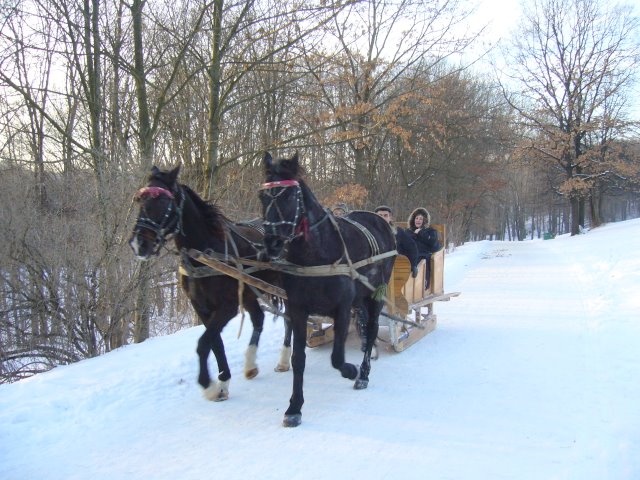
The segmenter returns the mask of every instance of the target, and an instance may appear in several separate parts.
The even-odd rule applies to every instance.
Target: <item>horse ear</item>
[[[265,154],[263,158],[263,166],[265,170],[266,171],[270,170],[272,166],[272,157],[270,153],[269,152],[265,152]]]
[[[177,183],[177,178],[181,168],[180,164],[177,165],[177,166],[168,173],[168,178],[172,185]]]
[[[295,152],[292,158],[291,157],[291,161],[297,168],[299,161],[299,156],[298,151],[295,151]]]
[[[154,165],[151,170],[151,175],[154,176],[158,175],[160,172],[159,168],[158,167]]]

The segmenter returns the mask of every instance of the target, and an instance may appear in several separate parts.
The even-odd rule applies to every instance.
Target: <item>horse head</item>
[[[177,177],[180,170],[180,165],[169,171],[162,171],[154,166],[148,178],[148,185],[135,192],[134,199],[140,206],[137,220],[129,243],[136,256],[140,260],[147,260],[152,256],[157,255],[169,236],[181,231],[181,220],[184,197],[177,182]]]
[[[263,242],[265,247],[267,256],[273,260],[283,258],[287,245],[295,239],[308,234],[308,220],[302,191],[301,170],[297,152],[293,157],[281,159],[274,161],[269,153],[266,153],[263,159],[263,165],[265,172],[265,182],[260,189],[260,198],[262,205],[265,234]]]

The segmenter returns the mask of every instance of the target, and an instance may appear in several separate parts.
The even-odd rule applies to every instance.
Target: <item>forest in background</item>
[[[403,221],[416,206],[430,210],[433,222],[447,224],[449,248],[474,239],[524,239],[572,232],[640,215],[640,143],[629,100],[638,77],[640,42],[637,13],[624,4],[605,6],[595,0],[532,0],[526,3],[518,33],[491,53],[503,60],[492,74],[480,69],[470,54],[482,39],[483,27],[469,28],[473,4],[464,0],[270,1],[259,0],[175,2],[140,0],[123,1],[15,0],[0,5],[0,220],[0,382],[10,381],[191,325],[194,317],[176,282],[177,256],[168,248],[156,262],[136,263],[127,243],[138,211],[132,199],[154,165],[165,168],[182,164],[181,181],[218,205],[231,220],[260,217],[257,189],[262,180],[261,159],[266,150],[279,157],[298,151],[310,186],[327,207],[342,201],[354,209],[373,209],[378,203],[393,206],[396,220]]]

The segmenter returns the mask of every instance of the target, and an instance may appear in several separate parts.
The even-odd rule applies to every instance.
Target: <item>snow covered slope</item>
[[[445,290],[463,292],[459,298],[437,304],[438,329],[400,355],[382,350],[379,361],[374,362],[368,390],[357,391],[330,366],[330,345],[307,351],[303,424],[294,430],[280,427],[291,390],[291,373],[274,373],[282,336],[282,320],[267,320],[258,355],[260,374],[251,382],[242,377],[242,364],[251,329],[245,327],[238,341],[239,316],[223,332],[233,375],[228,402],[206,402],[196,381],[197,365],[195,350],[201,327],[135,345],[0,388],[0,479],[267,479],[377,479],[632,480],[640,478],[640,219],[603,226],[582,236],[520,242],[474,242],[458,248],[446,258]],[[360,356],[355,338],[347,354],[349,361],[359,364]]]

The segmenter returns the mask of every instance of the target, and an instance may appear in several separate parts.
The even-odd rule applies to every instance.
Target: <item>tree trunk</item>
[[[571,228],[570,232],[572,236],[580,234],[580,199],[576,197],[571,197],[570,201],[571,213]]]
[[[586,201],[584,197],[580,197],[579,200],[579,224],[583,229],[586,224]]]
[[[602,224],[601,211],[601,201],[602,195],[600,195],[597,188],[593,188],[591,194],[589,198],[589,202],[591,218],[591,226],[592,228],[600,226]]]
[[[223,0],[214,0],[214,6],[212,28],[211,65],[209,69],[209,107],[207,131],[207,160],[205,170],[205,179],[207,179],[205,192],[205,196],[212,197],[213,189],[216,182],[219,167],[218,162],[220,127],[222,116],[220,97],[221,85],[221,42],[222,22]]]
[[[148,171],[152,165],[153,143],[146,85],[146,74],[144,66],[144,55],[142,35],[142,13],[146,0],[133,0],[131,5],[134,45],[134,75],[136,86],[136,94],[139,112],[139,145],[143,171]],[[149,276],[150,268],[149,262],[142,262],[137,273],[136,283],[138,287],[135,304],[134,325],[134,340],[137,344],[149,338],[150,310],[149,298],[150,284]]]

